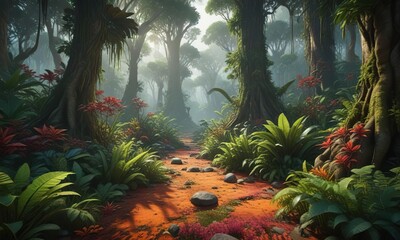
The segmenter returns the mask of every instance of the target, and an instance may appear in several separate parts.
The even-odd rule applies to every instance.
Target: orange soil
[[[199,152],[197,148],[185,138],[185,144],[190,146],[191,150],[178,150],[172,153],[163,161],[167,168],[173,169],[181,174],[180,176],[172,175],[171,181],[166,184],[157,184],[147,188],[141,188],[127,194],[122,201],[117,203],[120,207],[111,214],[104,217],[99,224],[105,229],[99,233],[92,239],[142,239],[146,240],[155,239],[173,239],[172,237],[162,233],[173,223],[177,224],[196,221],[195,212],[201,210],[190,203],[190,198],[196,191],[208,191],[217,195],[219,205],[224,205],[232,200],[243,199],[250,196],[249,200],[244,200],[241,205],[235,207],[235,210],[231,213],[231,217],[243,218],[254,217],[271,217],[272,226],[277,226],[283,228],[289,233],[295,226],[292,224],[278,222],[272,218],[277,210],[277,206],[271,203],[271,191],[267,192],[266,189],[271,189],[270,185],[262,181],[257,181],[254,183],[237,184],[225,183],[223,180],[224,177],[223,170],[219,169],[214,172],[187,172],[181,169],[189,166],[205,167],[210,166],[210,161],[190,157],[190,154]],[[169,160],[173,157],[179,157],[184,161],[184,165],[171,165]],[[195,182],[189,188],[185,188],[184,184],[187,180],[191,180]],[[237,178],[245,177],[245,175],[240,174],[236,174]],[[213,190],[212,187],[219,187]]]

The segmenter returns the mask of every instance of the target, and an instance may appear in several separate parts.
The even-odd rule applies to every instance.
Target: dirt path
[[[173,170],[171,174],[171,181],[166,184],[157,184],[147,188],[142,188],[131,192],[126,195],[121,202],[116,203],[121,207],[109,215],[104,217],[100,224],[105,229],[96,235],[96,239],[142,239],[146,240],[157,239],[174,239],[162,233],[173,223],[178,224],[186,222],[196,222],[196,211],[202,210],[197,208],[190,203],[190,198],[196,191],[208,191],[217,195],[220,206],[228,203],[233,200],[242,200],[240,205],[235,207],[234,211],[229,215],[232,217],[252,217],[270,217],[273,226],[279,226],[289,233],[295,226],[285,223],[276,222],[272,217],[278,208],[270,202],[273,193],[277,191],[265,182],[261,181],[257,181],[253,183],[238,184],[226,183],[223,180],[224,176],[222,170],[218,169],[214,172],[188,172],[182,169],[193,166],[204,168],[210,166],[210,161],[190,157],[199,152],[199,148],[188,139],[184,139],[185,144],[190,149],[181,149],[169,154],[163,161],[165,166]],[[174,165],[170,164],[170,158],[175,157],[181,158],[184,163],[183,165]],[[195,182],[189,186],[185,185],[186,180]],[[240,174],[236,174],[238,178],[246,177]]]

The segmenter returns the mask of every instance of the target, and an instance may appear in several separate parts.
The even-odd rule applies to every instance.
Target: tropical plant
[[[250,161],[257,158],[258,154],[257,150],[257,146],[252,139],[248,136],[246,132],[238,136],[230,133],[229,142],[223,142],[219,148],[223,153],[216,155],[212,163],[220,167],[226,168],[227,171],[245,171],[247,166],[243,166],[243,161]]]
[[[226,124],[224,121],[211,120],[210,123],[204,121],[200,124],[204,129],[204,133],[201,133],[201,137],[200,143],[202,148],[200,154],[201,158],[212,159],[218,154],[224,153],[219,147],[222,142],[226,142],[229,140],[229,136]]]
[[[52,222],[52,217],[61,212],[66,211],[66,206],[59,201],[66,197],[73,196],[79,196],[77,192],[65,190],[65,188],[71,185],[71,182],[62,182],[65,178],[74,173],[68,172],[52,172],[44,174],[36,178],[28,185],[30,178],[30,169],[28,165],[24,164],[19,169],[13,179],[3,172],[0,172],[0,194],[1,198],[0,205],[1,210],[0,219],[1,224],[0,229],[0,236],[4,239],[38,239],[44,233],[48,231],[55,231],[61,228]]]
[[[323,234],[327,235],[331,234],[336,235],[337,239],[397,239],[400,229],[400,168],[393,168],[387,175],[376,169],[371,165],[358,169],[353,169],[350,177],[344,178],[337,182],[328,180],[309,172],[305,169],[292,173],[287,180],[289,187],[284,189],[277,194],[273,200],[279,204],[281,208],[277,213],[278,217],[291,215],[300,217],[301,228],[311,227],[318,228]]]
[[[304,124],[306,119],[304,116],[296,120],[291,126],[286,116],[283,113],[278,116],[278,126],[271,121],[267,120],[267,124],[264,125],[266,131],[260,131],[254,132],[251,136],[256,142],[259,155],[255,159],[244,161],[243,165],[247,165],[252,169],[250,173],[260,175],[263,179],[274,180],[282,180],[286,178],[290,170],[300,169],[301,163],[305,160],[313,160],[317,144],[321,138],[319,132],[311,133],[316,127],[311,127],[305,128]]]
[[[114,147],[110,158],[103,156],[101,166],[100,173],[103,181],[115,184],[124,184],[129,186],[129,188],[134,189],[140,184],[147,184],[153,179],[149,178],[153,176],[156,180],[165,179],[165,171],[162,164],[157,163],[157,156],[152,152],[139,148],[135,149],[133,140],[128,142],[124,142]],[[144,172],[148,174],[147,177]]]
[[[94,196],[99,199],[102,204],[118,200],[125,195],[126,191],[130,188],[127,185],[123,184],[114,184],[107,182],[109,183],[104,184],[100,184],[96,187]]]

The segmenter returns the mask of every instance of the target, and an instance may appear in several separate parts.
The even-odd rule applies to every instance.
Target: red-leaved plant
[[[11,154],[26,147],[26,145],[20,142],[15,142],[13,141],[16,134],[14,134],[12,129],[9,127],[5,128],[0,128],[0,156]]]
[[[75,235],[83,238],[93,234],[96,234],[103,230],[103,229],[104,228],[99,225],[91,225],[87,227],[83,227],[82,229],[76,230],[74,231]]]
[[[334,161],[338,164],[342,165],[350,170],[352,163],[357,163],[357,159],[355,159],[356,154],[360,151],[361,147],[360,142],[361,138],[366,138],[369,131],[369,129],[366,129],[364,124],[359,123],[355,125],[354,124],[353,128],[349,129],[342,127],[339,128],[331,134],[326,137],[324,142],[319,145],[323,149],[327,149],[339,145],[340,151],[336,155]]]

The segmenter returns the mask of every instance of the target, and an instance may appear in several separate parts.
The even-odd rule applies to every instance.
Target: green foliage
[[[319,132],[312,133],[315,127],[304,128],[305,117],[298,118],[291,126],[285,115],[281,113],[278,119],[278,126],[271,121],[267,120],[267,124],[264,125],[266,131],[261,131],[255,132],[251,135],[257,147],[258,156],[254,159],[245,161],[243,164],[247,164],[252,170],[250,174],[256,174],[269,181],[285,179],[289,172],[292,170],[300,169],[301,163],[305,160],[314,160],[315,148],[321,138]]]
[[[340,180],[339,182],[329,181],[307,172],[296,171],[288,177],[288,181],[289,187],[282,190],[274,197],[274,201],[282,207],[276,216],[286,216],[290,214],[300,216],[300,220],[301,228],[311,227],[315,227],[328,233],[335,234],[341,239],[361,239],[367,236],[371,239],[387,239],[391,237],[395,240],[400,232],[400,168],[395,168],[387,175],[376,169],[371,165],[358,169],[353,169],[351,176]]]
[[[233,200],[222,206],[218,206],[217,208],[203,211],[200,211],[196,213],[197,221],[199,223],[203,226],[207,226],[213,223],[214,222],[220,222],[228,217],[230,213],[234,211],[234,207],[238,206],[242,203],[238,200]]]
[[[76,192],[64,190],[73,183],[69,182],[61,183],[67,176],[73,174],[70,172],[52,172],[44,174],[36,178],[28,185],[30,177],[30,170],[27,164],[23,164],[18,170],[13,180],[6,174],[0,171],[0,208],[1,212],[0,217],[1,226],[0,227],[0,236],[4,239],[29,239],[38,238],[43,232],[58,230],[60,226],[50,223],[56,214],[66,210],[66,207],[61,200],[66,197],[73,196],[80,196]]]
[[[171,145],[175,147],[182,147],[183,145],[178,136],[178,132],[175,124],[175,120],[165,115],[161,112],[162,113],[149,113],[145,116],[139,116],[139,118],[134,118],[130,121],[128,125],[129,131],[129,137],[138,140],[144,146],[148,146],[157,149],[159,144],[166,144]]]
[[[373,11],[375,6],[378,2],[375,0],[343,0],[336,9],[335,18],[335,23],[340,24],[341,28],[344,29],[346,25],[348,25],[357,22],[360,17],[369,13]]]
[[[138,184],[147,184],[148,182],[153,180],[158,181],[166,178],[161,175],[165,175],[165,170],[162,165],[156,162],[157,157],[154,153],[147,150],[137,149],[136,151],[133,147],[133,141],[128,142],[124,142],[114,147],[112,151],[111,159],[106,157],[102,158],[101,176],[103,181],[115,184],[123,184],[128,185],[131,189],[135,189]],[[144,173],[148,174],[147,177]]]
[[[223,153],[216,155],[213,161],[214,165],[225,168],[229,171],[244,171],[247,169],[243,166],[243,162],[247,161],[251,161],[258,156],[257,146],[254,142],[254,140],[250,139],[246,132],[237,136],[233,134],[230,134],[229,141],[222,143],[219,148]]]
[[[226,129],[226,125],[224,121],[219,121],[211,120],[211,124],[210,124],[205,121],[203,121],[201,125],[205,128],[204,132],[202,134],[200,142],[202,148],[201,149],[200,156],[203,158],[209,159],[213,159],[217,154],[222,153],[221,149],[219,147],[222,142],[227,142],[229,139],[229,135],[227,130]]]
[[[106,204],[104,203],[111,202],[118,200],[125,195],[126,191],[130,188],[127,185],[123,184],[113,184],[109,182],[105,184],[100,184],[96,187],[95,192],[95,197],[99,199],[101,203]]]

